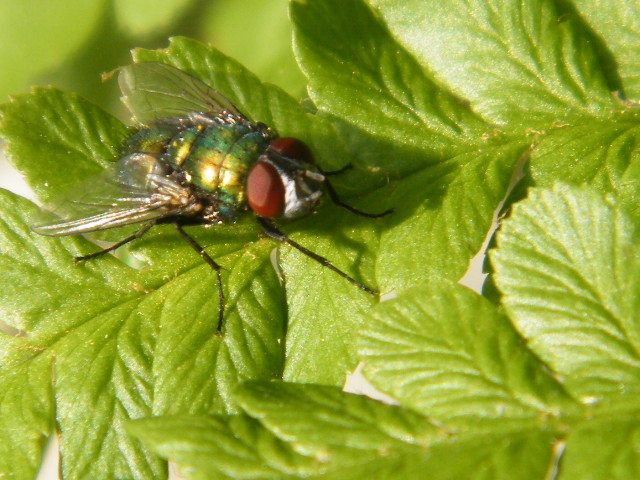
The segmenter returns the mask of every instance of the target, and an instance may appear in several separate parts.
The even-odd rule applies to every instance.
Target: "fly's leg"
[[[263,232],[269,237],[273,239],[287,244],[295,248],[307,256],[315,260],[324,266],[328,268],[347,280],[354,285],[370,294],[376,296],[380,293],[357,281],[346,273],[336,267],[327,259],[309,250],[291,239],[285,234],[279,230],[273,222],[268,219],[262,217],[258,217],[259,224]]]
[[[182,227],[179,223],[175,223],[174,225],[183,238],[201,257],[216,273],[217,282],[219,299],[219,316],[217,328],[217,333],[220,333],[222,329],[224,313],[224,303],[225,301],[221,278],[221,269],[220,265],[216,263],[196,241],[184,231]]]
[[[353,165],[354,164],[350,163],[338,170],[332,171],[321,171],[322,175],[326,177],[329,176],[333,176],[341,174],[353,168]]]
[[[325,178],[323,182],[326,190],[334,204],[351,212],[360,216],[371,218],[378,218],[383,217],[393,212],[393,208],[378,214],[367,213],[357,209],[345,203],[341,200],[333,187],[326,177],[340,174],[352,168],[352,164],[348,164],[340,170],[328,172],[321,172]]]
[[[87,255],[74,257],[74,261],[78,263],[98,257],[110,252],[114,251],[120,247],[132,241],[140,238],[151,228],[156,224],[152,222],[147,224],[142,227],[134,234],[100,251]]]

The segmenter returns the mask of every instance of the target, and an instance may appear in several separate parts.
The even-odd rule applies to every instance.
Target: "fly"
[[[334,172],[325,172],[317,166],[307,145],[298,139],[278,136],[273,130],[262,123],[250,121],[225,97],[201,81],[174,67],[158,63],[138,63],[122,68],[118,76],[124,102],[138,123],[138,129],[127,141],[114,172],[92,191],[89,197],[70,202],[92,210],[68,220],[33,228],[37,233],[49,236],[77,235],[136,224],[141,225],[137,232],[96,253],[76,258],[76,262],[85,261],[105,254],[141,237],[157,224],[173,224],[181,236],[215,272],[219,299],[218,332],[222,329],[225,308],[220,266],[182,227],[189,225],[222,225],[232,223],[245,214],[253,212],[261,229],[268,237],[291,246],[333,271],[357,287],[373,295],[378,293],[336,267],[328,260],[292,240],[278,228],[276,221],[299,218],[314,212],[325,193],[337,205],[361,216],[376,218],[389,214],[391,210],[378,214],[365,213],[342,202],[327,177],[341,173],[350,166]]]

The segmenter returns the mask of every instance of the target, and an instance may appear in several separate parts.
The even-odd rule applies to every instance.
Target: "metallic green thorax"
[[[203,194],[217,213],[216,220],[221,223],[232,221],[239,215],[247,210],[245,190],[246,177],[250,168],[255,164],[260,154],[264,152],[272,139],[269,131],[250,124],[230,124],[219,124],[184,126],[176,130],[176,124],[160,125],[142,128],[131,137],[125,148],[125,153],[148,153],[167,163],[177,173],[182,173],[184,182]]]

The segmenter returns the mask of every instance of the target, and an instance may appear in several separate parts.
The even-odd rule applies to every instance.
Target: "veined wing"
[[[86,185],[79,191],[68,197],[57,209],[66,218],[57,222],[32,227],[36,233],[48,236],[60,236],[75,235],[153,221],[171,216],[189,214],[194,207],[195,200],[190,191],[166,175],[165,168],[154,156],[136,153],[123,158],[116,164],[115,168]]]
[[[186,117],[191,113],[197,113],[208,114],[213,117],[227,113],[241,119],[246,119],[230,101],[217,91],[194,77],[172,66],[166,64],[150,63],[135,63],[120,69],[119,78],[119,84],[123,95],[122,99],[137,121],[142,124],[147,124],[171,117]]]

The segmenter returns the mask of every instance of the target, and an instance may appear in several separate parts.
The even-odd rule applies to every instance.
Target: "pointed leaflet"
[[[457,93],[471,102],[472,107],[490,122],[504,125],[522,132],[529,128],[544,129],[555,123],[571,123],[584,117],[606,119],[614,102],[609,93],[611,89],[603,71],[601,58],[595,48],[593,36],[588,32],[581,18],[560,10],[557,3],[552,0],[536,0],[525,2],[506,0],[487,2],[483,0],[441,2],[428,5],[418,0],[399,2],[388,0],[372,0],[396,37],[422,63],[433,69],[441,80]]]
[[[126,429],[163,457],[176,463],[183,479],[211,479],[215,471],[215,478],[232,479],[276,479],[301,478],[296,474],[310,474],[319,470],[323,466],[317,459],[297,453],[292,447],[279,439],[253,419],[245,415],[225,417],[196,415],[191,416],[181,415],[149,418],[133,421]]]
[[[281,383],[252,382],[241,385],[235,395],[245,411],[282,439],[295,442],[297,451],[325,463],[329,472],[336,468],[354,467],[369,462],[375,462],[380,453],[391,458],[406,455],[410,457],[425,455],[424,444],[437,437],[438,431],[427,419],[402,408],[389,406],[358,395],[345,394],[335,387]]]
[[[412,290],[375,308],[360,334],[359,352],[365,364],[365,374],[377,388],[391,395],[403,404],[457,429],[497,429],[501,424],[528,428],[556,422],[556,416],[570,414],[577,406],[557,381],[550,376],[544,365],[531,354],[501,312],[492,304],[465,287],[446,282]]]
[[[637,314],[640,303],[640,254],[634,225],[620,208],[591,189],[558,185],[552,190],[531,188],[528,198],[517,205],[512,215],[504,224],[497,238],[498,248],[491,252],[497,287],[502,291],[505,308],[515,326],[527,340],[529,346],[556,372],[564,377],[567,389],[584,401],[618,394],[622,391],[637,394],[640,389],[640,338],[637,322]]]
[[[419,478],[434,478],[452,480],[463,478],[507,478],[519,480],[535,480],[543,477],[553,459],[547,451],[553,439],[549,434],[533,432],[522,434],[472,437],[458,440],[435,442],[426,449],[412,443],[415,439],[408,436],[403,438],[406,444],[392,449],[384,446],[378,450],[375,442],[369,442],[355,452],[363,461],[353,462],[352,458],[334,458],[332,448],[324,449],[319,456],[308,450],[308,432],[289,436],[287,423],[277,427],[272,431],[252,418],[242,415],[225,418],[208,416],[157,417],[135,421],[127,429],[163,457],[175,462],[182,478],[191,480],[215,478],[232,479],[274,479],[311,478],[339,480],[358,478],[394,479]],[[362,402],[376,405],[369,409],[380,414],[385,410],[392,412],[398,409],[363,399],[336,411],[333,418],[316,418],[306,422],[321,430],[335,421],[342,427],[340,414],[349,423],[351,415],[361,413]],[[370,434],[376,435],[378,426],[362,421],[361,430],[349,438]],[[325,441],[331,446],[334,437],[329,433]],[[335,389],[335,396],[349,396]],[[352,449],[351,444],[342,448]],[[305,390],[310,386],[298,386]]]
[[[6,151],[10,161],[24,176],[39,199],[46,204],[66,193],[80,182],[101,172],[103,168],[118,157],[120,148],[126,134],[126,128],[122,123],[99,108],[74,94],[68,94],[52,88],[35,88],[31,94],[17,95],[12,101],[1,106],[2,120],[0,127],[0,135],[8,141]],[[83,138],[96,141],[83,141]]]

